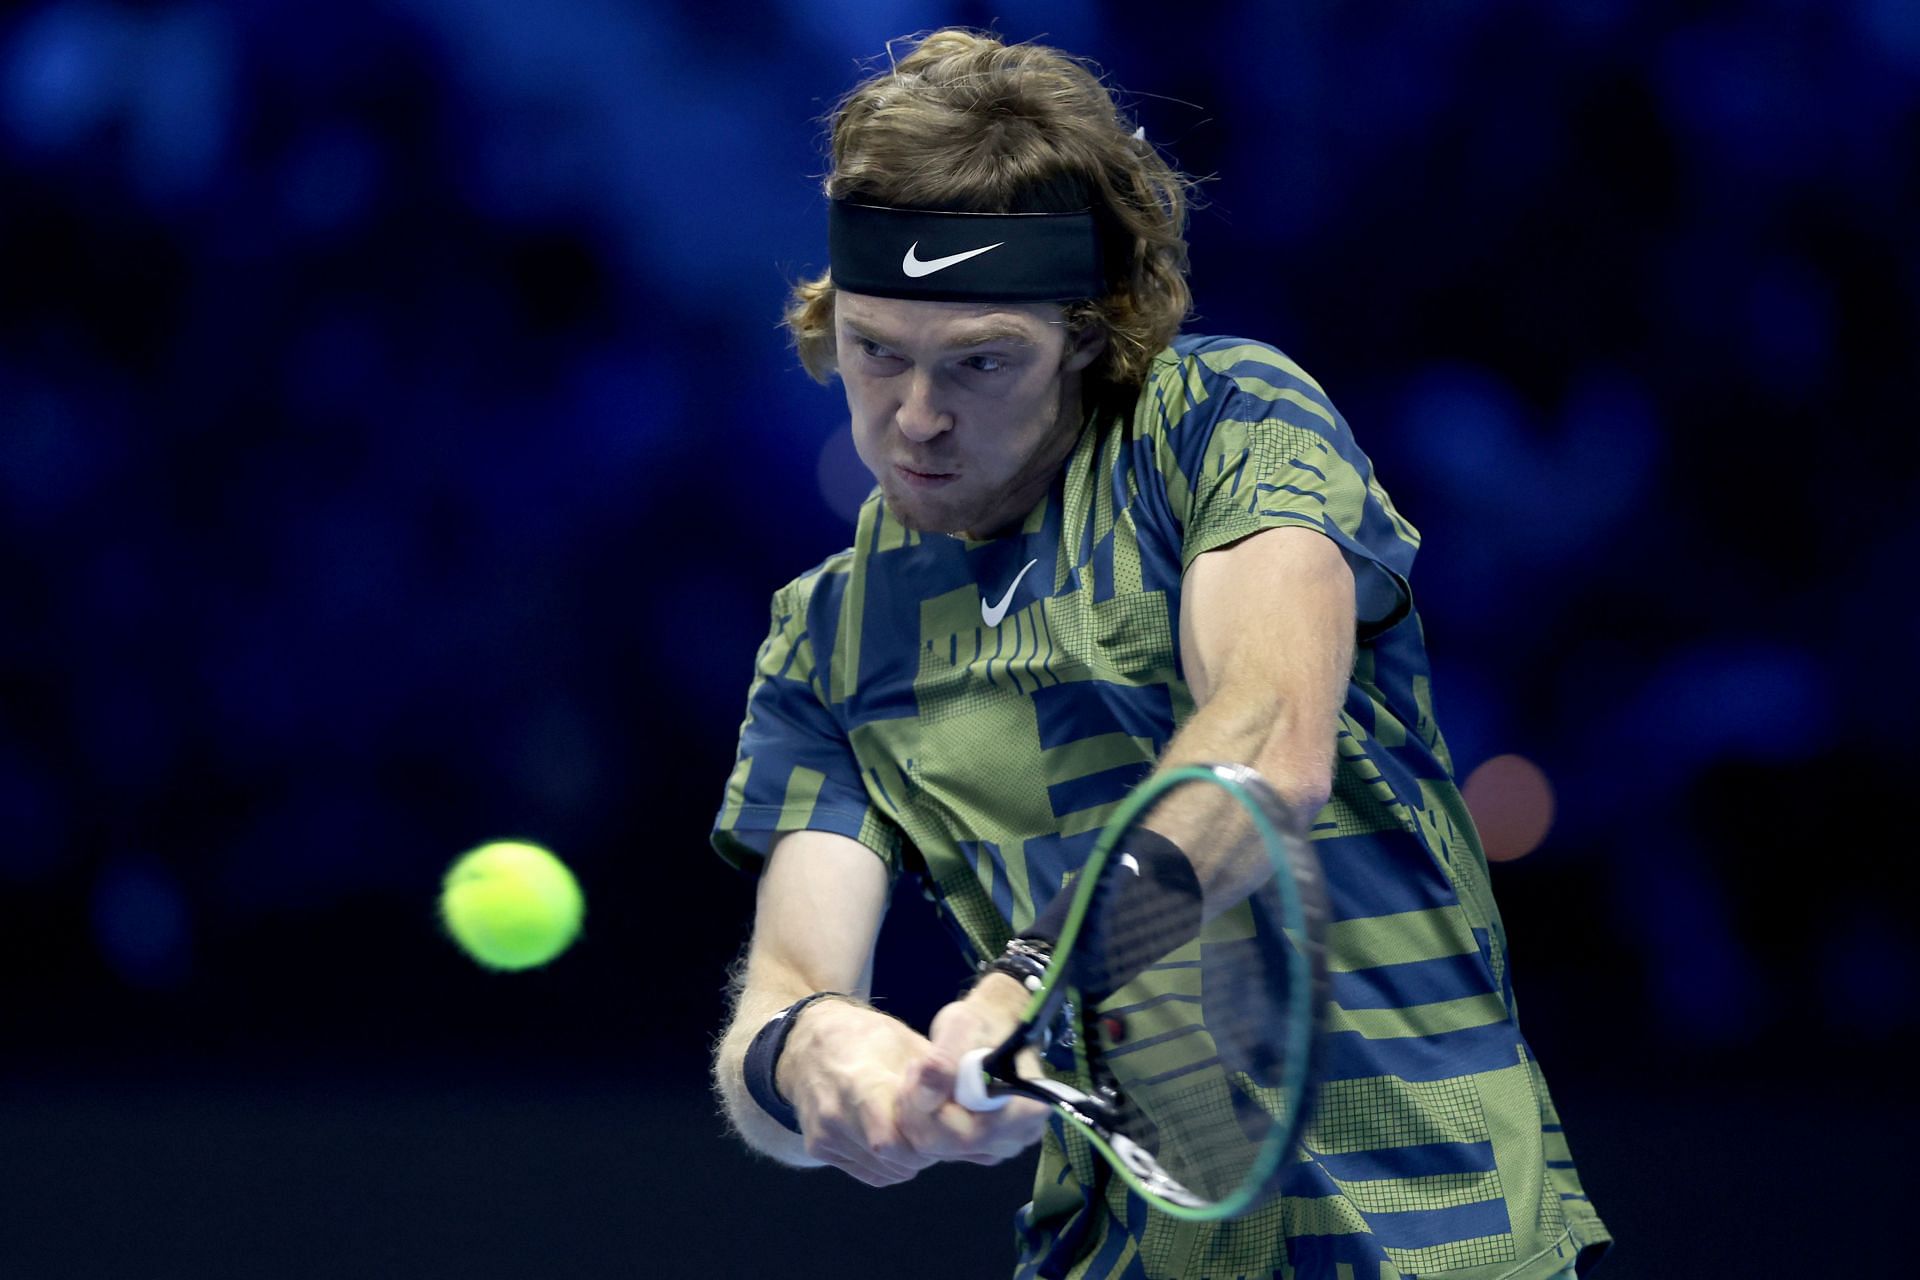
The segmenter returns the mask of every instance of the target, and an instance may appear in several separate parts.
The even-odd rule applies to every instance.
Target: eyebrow
[[[1023,330],[1003,322],[989,321],[977,327],[960,327],[943,345],[945,349],[954,350],[970,348],[999,343],[1030,347],[1038,345],[1034,338]],[[905,344],[868,325],[848,318],[843,321],[851,331],[883,347],[897,348]]]

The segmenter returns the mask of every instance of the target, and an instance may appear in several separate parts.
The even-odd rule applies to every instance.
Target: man
[[[854,545],[778,591],[713,842],[731,862],[761,872],[753,934],[714,1071],[729,1117],[750,1146],[793,1165],[828,1164],[879,1187],[943,1159],[993,1163],[1042,1142],[1034,1199],[1020,1214],[1020,1277],[1445,1276],[1542,1280],[1590,1267],[1610,1239],[1582,1193],[1555,1114],[1513,1015],[1503,936],[1479,846],[1432,714],[1420,627],[1406,579],[1417,544],[1319,385],[1274,348],[1233,339],[1175,337],[1186,311],[1183,180],[1125,123],[1098,79],[1057,51],[954,30],[937,32],[843,100],[834,116],[829,274],[798,288],[787,318],[810,373],[843,380],[857,449],[879,484],[860,514]],[[1271,1204],[1232,1224],[1186,1225],[1147,1211],[1064,1124],[1028,1101],[976,1115],[951,1101],[959,1056],[1005,1037],[1025,1002],[1021,965],[1063,907],[1061,890],[1113,804],[1152,770],[1192,761],[1244,761],[1266,775],[1316,842],[1330,884],[1336,1036],[1303,1150]],[[920,874],[983,973],[922,1035],[868,1006],[873,946],[895,873]]]

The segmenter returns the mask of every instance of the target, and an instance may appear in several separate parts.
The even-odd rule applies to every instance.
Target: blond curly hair
[[[1106,347],[1083,376],[1110,389],[1138,388],[1154,355],[1172,340],[1191,308],[1184,227],[1193,181],[1177,171],[1136,132],[1090,64],[1037,43],[1007,45],[992,34],[950,27],[922,37],[906,55],[856,85],[830,112],[831,166],[824,183],[826,196],[894,207],[982,213],[1062,212],[1092,206],[1110,256],[1111,290],[1105,297],[1065,304],[1065,321],[1074,332],[1097,326],[1107,334]],[[834,287],[830,272],[794,286],[783,318],[802,362],[814,379],[825,383],[835,371]]]

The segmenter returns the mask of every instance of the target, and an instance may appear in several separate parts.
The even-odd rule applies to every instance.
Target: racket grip
[[[960,1060],[955,1077],[954,1100],[966,1109],[976,1112],[994,1111],[1003,1108],[1009,1100],[1009,1095],[999,1095],[988,1092],[989,1080],[983,1064],[991,1050],[986,1047],[967,1052]]]

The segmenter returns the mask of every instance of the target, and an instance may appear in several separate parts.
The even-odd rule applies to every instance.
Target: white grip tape
[[[982,1063],[992,1050],[980,1048],[968,1052],[960,1060],[956,1074],[954,1098],[960,1105],[974,1112],[994,1111],[1003,1108],[1011,1096],[990,1094],[987,1090],[987,1076]]]

